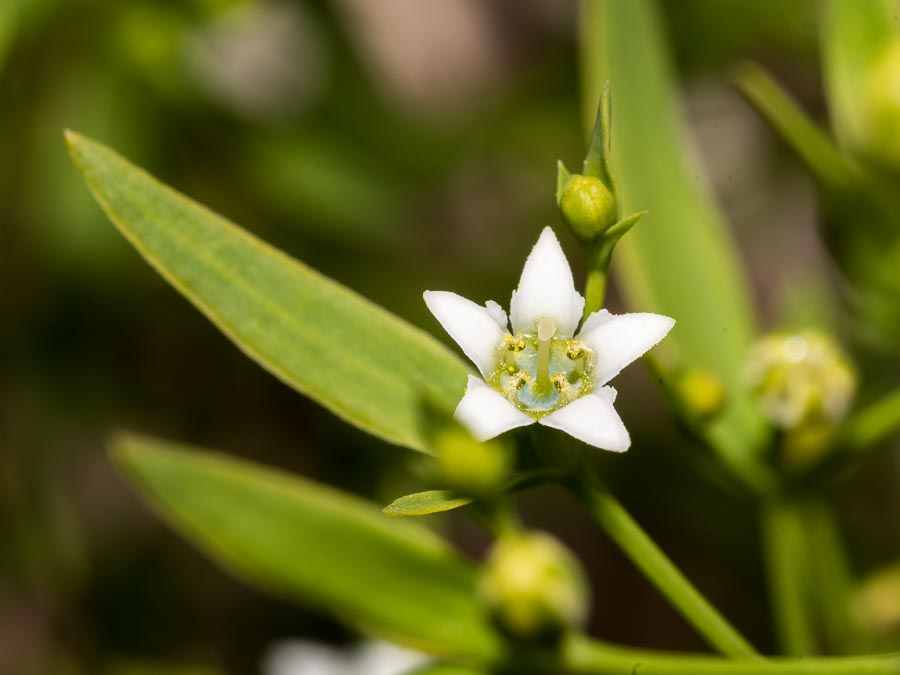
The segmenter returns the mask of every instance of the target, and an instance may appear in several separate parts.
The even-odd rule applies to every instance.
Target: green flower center
[[[556,325],[547,325],[542,321],[537,332],[504,336],[504,340],[498,347],[498,366],[487,382],[520,410],[533,417],[542,417],[570,403],[594,389],[591,374],[595,361],[595,353],[581,341],[553,335]]]

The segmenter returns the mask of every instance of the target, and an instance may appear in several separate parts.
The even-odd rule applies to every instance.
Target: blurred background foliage
[[[103,449],[111,430],[123,427],[221,449],[327,482],[383,502],[422,487],[426,459],[356,432],[282,385],[247,359],[144,264],[101,214],[66,155],[60,131],[69,126],[110,145],[166,182],[407,319],[440,336],[421,300],[422,290],[450,288],[468,297],[503,301],[542,225],[560,226],[553,197],[557,158],[575,164],[582,155],[574,2],[460,0],[1,0],[0,5],[0,536],[0,675],[256,673],[273,642],[299,636],[342,644],[356,638],[330,619],[260,595],[224,575],[147,513],[116,476]],[[684,0],[663,5],[694,132],[750,273],[763,327],[789,329],[815,325],[852,337],[847,315],[834,299],[839,281],[818,234],[814,186],[806,171],[728,83],[734,64],[746,58],[763,63],[817,117],[825,119],[815,1]],[[650,376],[635,368],[617,380],[623,417],[635,437],[632,453],[601,459],[613,488],[655,539],[754,643],[767,650],[772,644],[753,506],[707,479],[697,448],[681,442]],[[527,522],[556,532],[590,568],[595,592],[592,632],[608,640],[664,648],[704,649],[703,644],[569,499],[549,488],[523,498]],[[888,562],[900,554],[897,491],[897,447],[887,447],[828,486],[859,573]],[[896,383],[896,376],[867,343],[848,343],[865,376],[863,400]],[[436,521],[467,551],[479,555],[488,539],[465,519],[451,514]],[[625,310],[613,287],[610,308]]]

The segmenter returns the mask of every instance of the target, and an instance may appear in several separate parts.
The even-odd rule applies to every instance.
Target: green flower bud
[[[698,419],[707,420],[717,415],[725,405],[726,397],[726,391],[721,380],[716,374],[704,369],[697,368],[688,370],[681,374],[676,383],[677,391],[682,404],[688,412]]]
[[[900,566],[894,565],[870,575],[859,587],[855,596],[854,607],[856,616],[860,624],[865,627],[873,634],[880,635],[896,632],[900,629]]]
[[[484,496],[498,491],[508,477],[511,461],[511,455],[506,445],[499,441],[478,442],[464,428],[454,427],[438,433],[434,441],[439,472],[443,481],[448,488],[473,496]]]
[[[860,143],[864,152],[886,164],[900,168],[900,40],[894,40],[882,53],[872,66],[864,84],[863,95],[864,102]]]
[[[850,361],[833,339],[820,331],[808,330],[796,334],[778,333],[768,335],[761,339],[753,349],[746,370],[747,381],[756,395],[762,412],[772,424],[785,432],[783,448],[787,465],[796,466],[807,465],[819,457],[827,447],[839,422],[846,416],[856,391],[857,384],[856,373]]]
[[[615,199],[611,191],[599,178],[574,174],[569,177],[559,195],[559,205],[564,221],[581,241],[591,243],[595,241],[615,223],[617,215]]]
[[[480,597],[498,626],[509,636],[522,641],[549,641],[557,639],[566,629],[580,627],[586,619],[588,608],[587,599],[588,591],[586,579],[580,565],[570,552],[551,536],[541,532],[530,532],[499,540],[490,554],[481,576],[479,588]]]

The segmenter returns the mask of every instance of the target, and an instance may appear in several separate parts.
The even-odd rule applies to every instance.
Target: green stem
[[[900,654],[893,654],[859,657],[843,657],[795,659],[782,657],[763,660],[734,659],[728,660],[720,657],[701,655],[690,655],[623,648],[596,641],[577,635],[564,644],[562,657],[564,672],[572,674],[593,675],[818,675],[884,675],[900,673]]]
[[[753,658],[759,655],[749,643],[695,588],[651,539],[605,486],[585,470],[569,483],[570,488],[582,501],[598,523],[649,580],[710,645],[726,656],[734,657]]]
[[[770,496],[762,503],[762,539],[769,584],[769,591],[778,641],[783,653],[793,656],[806,656],[815,652],[815,640],[810,620],[808,564],[806,559],[805,530],[799,503],[789,498],[780,496]]]
[[[590,314],[599,310],[603,307],[608,275],[607,269],[594,266],[591,266],[588,270],[585,288],[585,302],[584,317],[587,318]]]
[[[843,543],[833,512],[829,505],[820,499],[812,499],[806,504],[805,517],[810,556],[815,563],[811,568],[816,600],[829,647],[835,652],[845,654],[853,653],[860,641],[857,627],[852,619],[851,600],[853,589],[853,580]]]
[[[858,448],[865,448],[882,440],[900,428],[900,388],[854,416],[847,422],[842,435],[846,443]]]

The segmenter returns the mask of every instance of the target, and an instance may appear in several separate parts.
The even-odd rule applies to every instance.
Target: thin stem
[[[603,307],[608,275],[608,269],[592,266],[588,270],[585,289],[585,303],[584,316],[585,318]]]
[[[808,658],[804,659],[778,658],[764,660],[732,659],[702,655],[690,655],[623,648],[596,641],[577,635],[564,644],[562,657],[564,672],[571,674],[592,675],[835,675],[886,675],[900,673],[900,654],[893,654],[859,657]]]
[[[849,444],[858,448],[865,448],[878,442],[900,429],[900,388],[854,416],[846,423],[843,438]]]
[[[823,628],[830,648],[838,653],[851,654],[860,641],[858,628],[852,619],[851,596],[853,589],[853,580],[840,532],[830,505],[820,499],[810,499],[805,506],[804,515],[811,559],[815,561],[811,571]]]
[[[569,486],[585,505],[598,523],[649,580],[710,645],[726,656],[749,658],[758,657],[757,653],[747,640],[725,619],[687,579],[651,539],[605,486],[585,470],[580,475],[569,482]]]
[[[769,591],[778,641],[783,653],[793,656],[806,656],[815,652],[815,639],[810,619],[808,566],[806,558],[805,531],[799,504],[789,498],[778,496],[771,496],[763,502],[761,519],[763,547],[769,583]]]

